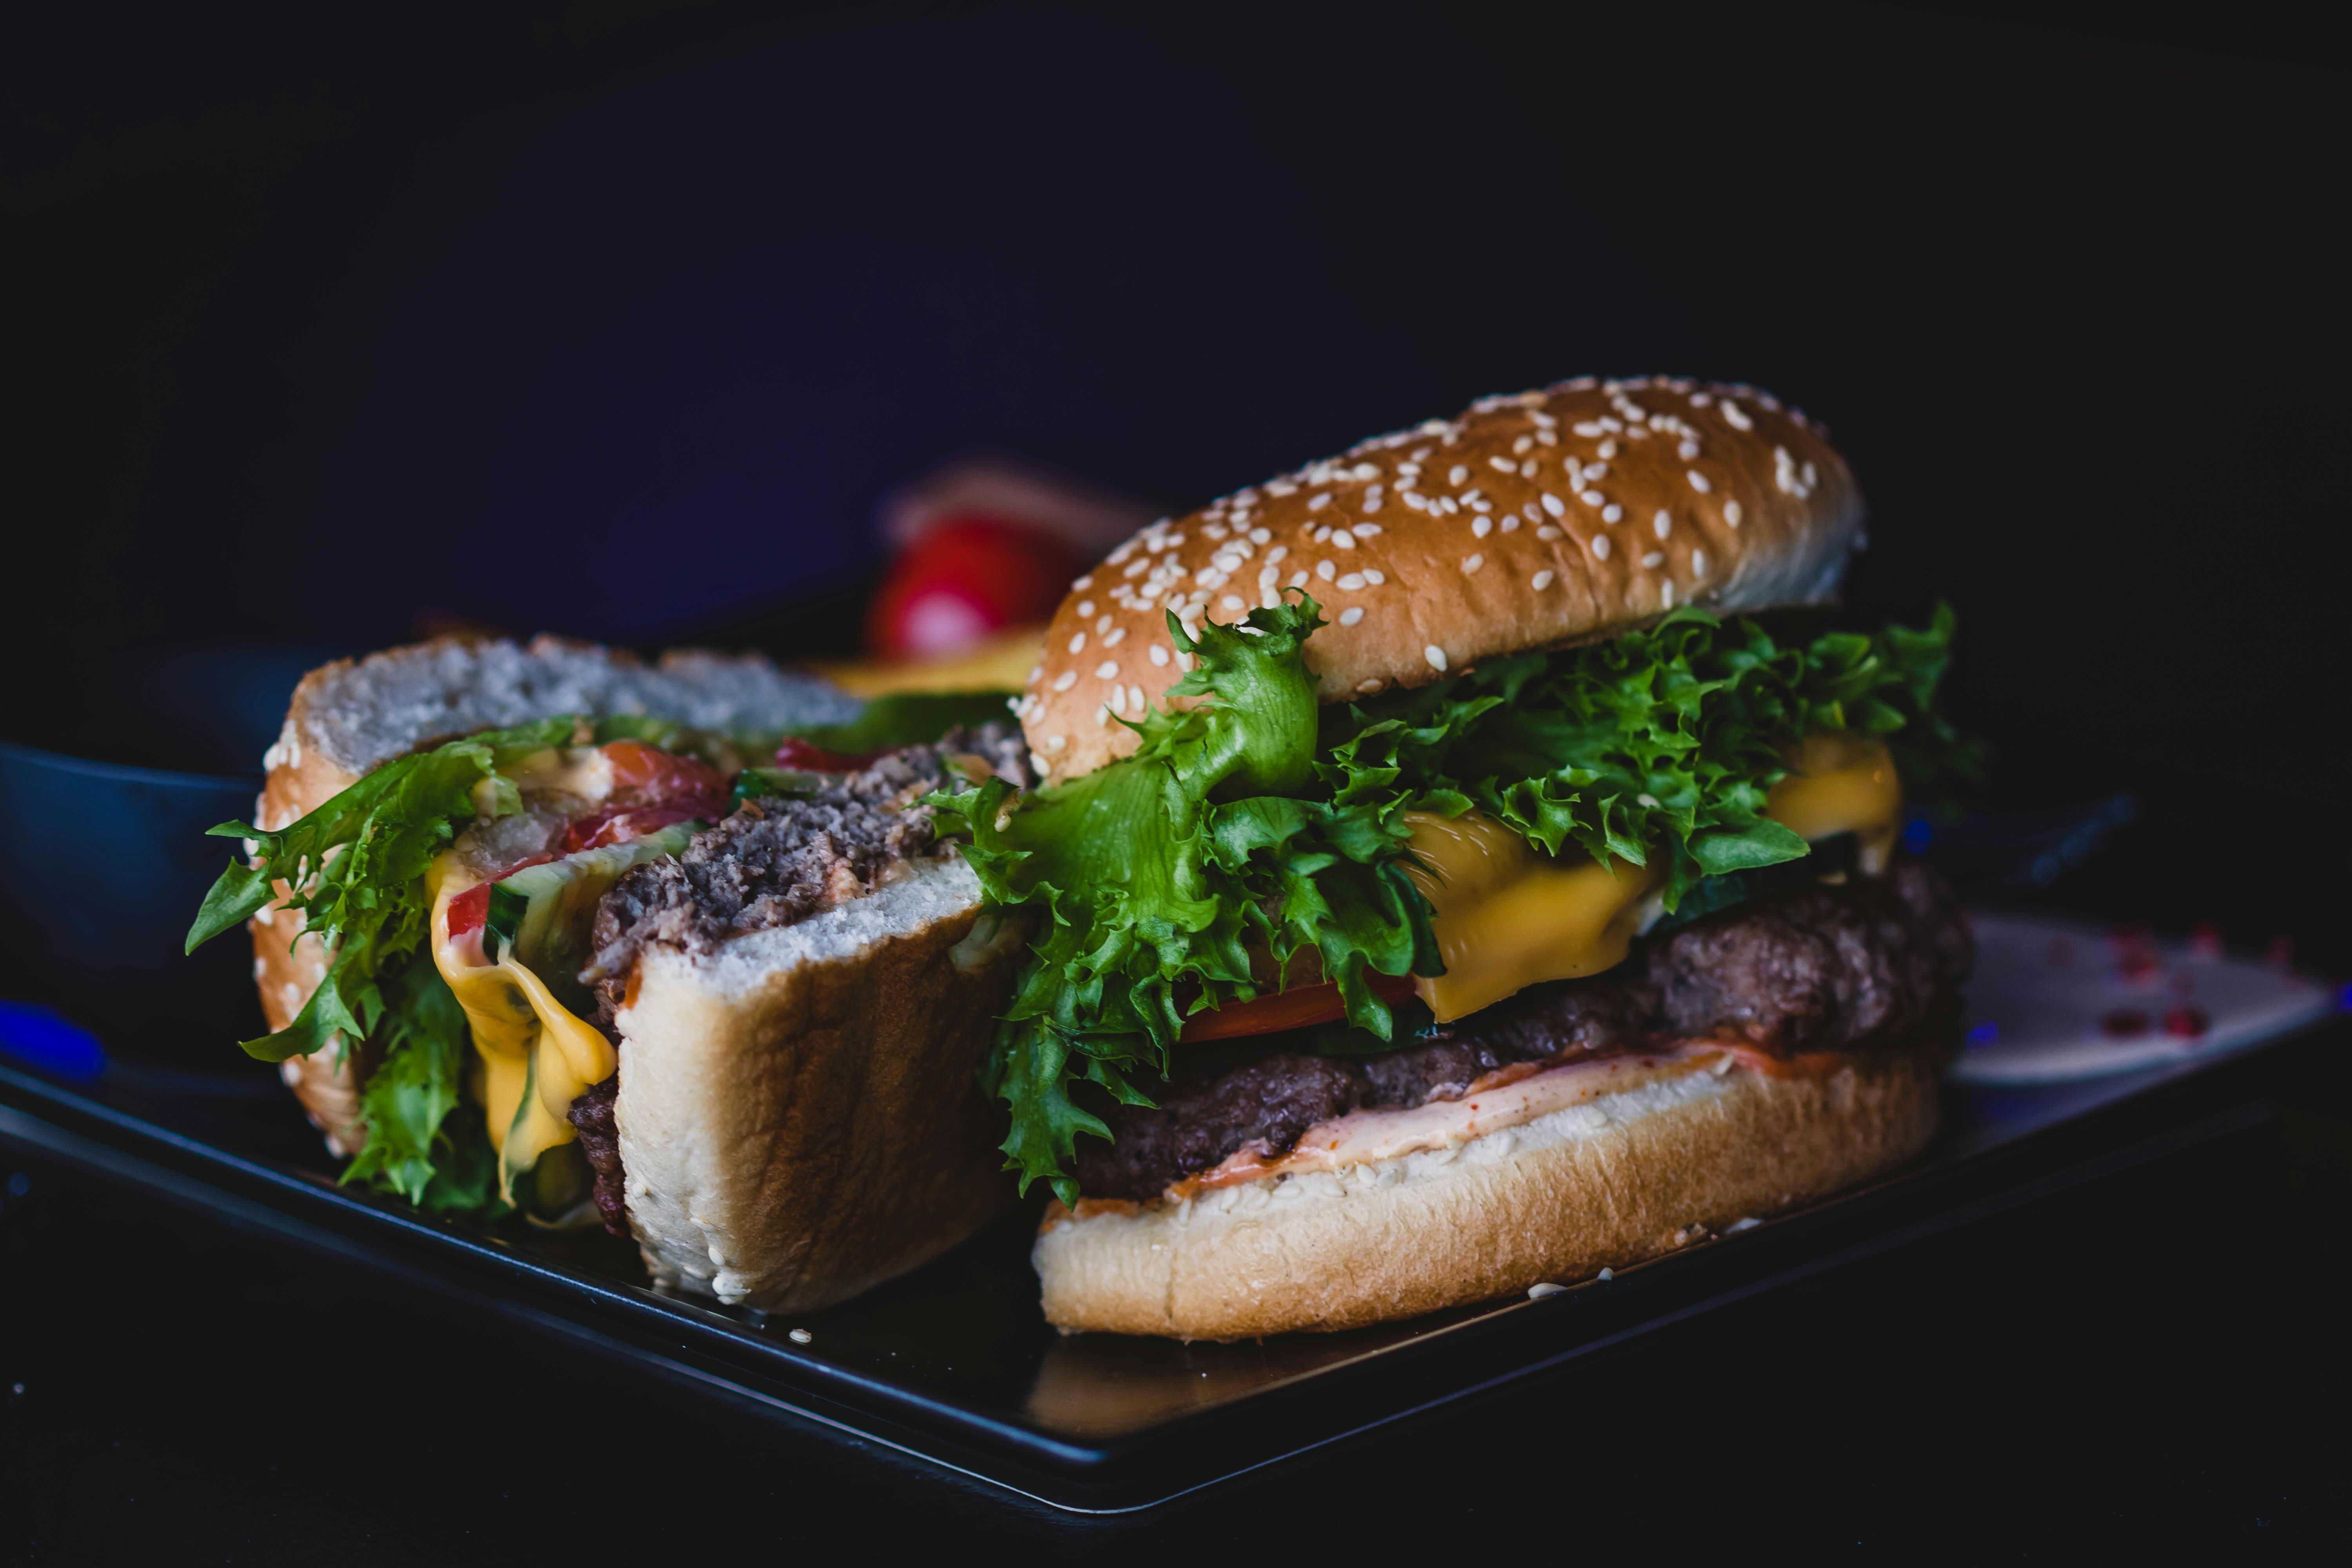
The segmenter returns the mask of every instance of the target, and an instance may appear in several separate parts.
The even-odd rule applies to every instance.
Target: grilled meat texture
[[[1355,1058],[1279,1051],[1234,1063],[1233,1053],[1196,1052],[1166,1085],[1145,1084],[1159,1108],[1095,1104],[1114,1136],[1079,1141],[1076,1174],[1087,1196],[1147,1201],[1249,1146],[1268,1157],[1286,1152],[1309,1126],[1354,1110],[1459,1099],[1479,1077],[1517,1063],[1557,1065],[1636,1051],[1664,1041],[1730,1031],[1772,1053],[1861,1048],[1914,1039],[1950,1009],[1973,957],[1965,917],[1946,883],[1924,864],[1898,859],[1883,878],[1859,878],[1734,910],[1659,938],[1606,975],[1537,985],[1467,1018],[1426,1029],[1400,1050]]]
[[[858,772],[832,776],[814,795],[757,799],[692,841],[682,857],[641,865],[625,873],[600,903],[593,929],[594,961],[588,976],[598,987],[606,1022],[620,1005],[627,976],[646,945],[657,943],[692,953],[709,952],[731,938],[797,922],[833,905],[867,894],[908,862],[957,853],[935,836],[930,809],[915,804],[927,792],[955,784],[946,759],[959,753],[977,754],[1022,788],[1032,783],[1025,745],[1011,725],[992,723],[951,732],[938,743],[890,752]]]
[[[631,1233],[626,1215],[623,1163],[618,1144],[614,1112],[619,1078],[616,1074],[583,1091],[571,1105],[567,1115],[578,1132],[581,1147],[593,1173],[593,1199],[605,1227],[611,1234],[626,1238]]]

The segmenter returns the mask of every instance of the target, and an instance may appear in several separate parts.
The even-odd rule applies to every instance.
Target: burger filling
[[[467,737],[390,761],[301,820],[269,829],[233,823],[215,831],[250,839],[248,864],[233,864],[205,900],[189,946],[252,919],[290,940],[307,930],[327,949],[326,973],[291,1024],[245,1048],[269,1061],[326,1050],[360,1053],[362,1146],[343,1178],[382,1186],[427,1209],[494,1217],[518,1209],[541,1221],[625,1224],[614,1121],[618,1058],[613,1019],[638,956],[651,944],[699,952],[735,935],[795,922],[894,879],[914,859],[944,854],[922,799],[950,784],[988,779],[1026,788],[1026,751],[1001,720],[971,729],[1002,697],[898,697],[872,703],[852,726],[799,735],[714,734],[643,717],[562,718]]]
[[[1150,1201],[1209,1171],[1273,1167],[1311,1129],[1356,1112],[1456,1101],[1531,1072],[1649,1052],[1685,1039],[1725,1039],[1778,1058],[1897,1046],[1918,1039],[1949,1015],[1972,951],[1965,918],[1939,877],[1918,861],[1897,858],[1885,876],[1790,891],[1645,941],[1625,963],[1599,976],[1538,984],[1465,1018],[1442,1025],[1425,1016],[1401,1048],[1344,1055],[1355,1032],[1342,1028],[1265,1036],[1244,1047],[1180,1052],[1178,1070],[1148,1108],[1089,1097],[1111,1136],[1079,1144],[1076,1175],[1087,1197]]]
[[[1246,1152],[1279,1156],[1309,1127],[1353,1113],[1442,1102],[1496,1074],[1719,1035],[1751,1053],[1861,1048],[1913,1035],[1948,1004],[1968,961],[1965,930],[1932,876],[1896,857],[1904,798],[1973,772],[1973,754],[1933,708],[1953,628],[1947,610],[1927,630],[1826,631],[1796,616],[1724,621],[1694,607],[1595,645],[1504,657],[1419,687],[1325,706],[1310,662],[1320,607],[1293,589],[1231,626],[1168,618],[1181,706],[1129,720],[1138,749],[1094,773],[1027,793],[1002,777],[936,797],[940,830],[958,835],[992,904],[1045,915],[1001,1029],[986,1080],[1010,1110],[1007,1164],[1062,1197],[1147,1198]]]

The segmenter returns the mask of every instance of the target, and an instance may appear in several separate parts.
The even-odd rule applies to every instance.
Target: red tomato
[[[725,801],[728,791],[727,781],[713,768],[696,758],[667,752],[640,742],[624,740],[606,744],[603,749],[611,763],[614,799],[629,805],[665,804],[684,799]]]
[[[482,883],[454,897],[447,906],[447,935],[457,939],[482,928],[486,921],[492,883]]]
[[[849,773],[860,771],[868,766],[882,753],[876,752],[854,754],[833,752],[796,738],[789,738],[777,749],[773,760],[778,766],[817,772]]]
[[[573,821],[566,830],[564,854],[634,840],[677,823],[696,818],[714,820],[722,813],[719,808],[706,809],[687,805],[612,808]]]
[[[1186,1020],[1180,1039],[1186,1043],[1277,1032],[1344,1018],[1345,1009],[1337,982],[1326,982],[1228,1005],[1219,1010],[1196,1014]],[[1413,980],[1374,973],[1367,973],[1367,983],[1375,994],[1393,1004],[1414,995]]]
[[[929,527],[897,558],[870,606],[866,627],[867,647],[877,657],[892,659],[950,654],[971,646],[1000,628],[1048,620],[1060,603],[1071,577],[1085,565],[1077,552],[1056,537],[1002,517],[962,513],[941,519]]]

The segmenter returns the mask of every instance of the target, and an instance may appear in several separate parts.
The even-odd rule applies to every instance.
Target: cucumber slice
[[[540,977],[562,1005],[583,1017],[593,1016],[593,998],[578,976],[592,958],[592,930],[597,902],[625,870],[649,860],[682,853],[693,836],[707,826],[698,820],[677,824],[627,843],[583,851],[564,858],[517,870],[494,886],[485,930],[498,957],[511,956]]]

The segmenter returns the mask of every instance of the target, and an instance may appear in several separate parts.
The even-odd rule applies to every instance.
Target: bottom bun
[[[1047,1321],[1063,1329],[1227,1340],[1296,1330],[1343,1330],[1521,1291],[1539,1282],[1577,1279],[1672,1250],[1694,1226],[1716,1227],[1818,1198],[1896,1166],[1921,1152],[1936,1131],[1940,1047],[1918,1047],[1842,1056],[1822,1072],[1768,1073],[1732,1062],[1592,1100],[1464,1143],[1329,1172],[1307,1173],[1214,1190],[1187,1200],[1051,1215],[1034,1251]]]

